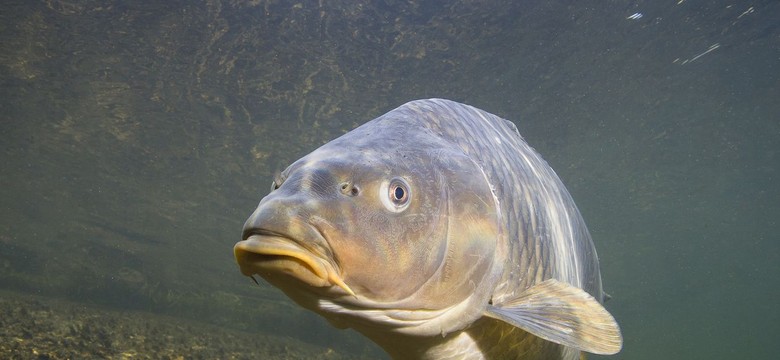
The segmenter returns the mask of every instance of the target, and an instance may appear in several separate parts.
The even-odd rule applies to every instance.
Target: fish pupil
[[[405,191],[401,186],[397,186],[394,191],[394,199],[396,202],[400,202],[404,200],[405,196]]]

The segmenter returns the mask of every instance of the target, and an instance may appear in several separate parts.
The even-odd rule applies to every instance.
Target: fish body
[[[620,351],[622,339],[616,320],[601,306],[603,294],[597,253],[582,217],[564,185],[540,155],[525,142],[513,123],[473,107],[442,99],[411,101],[341,136],[293,163],[274,181],[272,192],[264,198],[244,225],[243,238],[233,249],[243,275],[259,275],[300,305],[319,314],[339,328],[351,327],[370,338],[396,359],[579,359],[582,351],[609,355]]]

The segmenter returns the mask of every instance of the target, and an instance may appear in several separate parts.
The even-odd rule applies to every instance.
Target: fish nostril
[[[348,196],[357,196],[360,192],[359,188],[355,185],[350,182],[343,182],[345,183],[341,183],[340,188],[341,193]]]

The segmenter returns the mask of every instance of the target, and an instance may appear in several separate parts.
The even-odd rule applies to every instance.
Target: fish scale
[[[505,221],[512,262],[519,264],[518,268],[528,270],[525,274],[509,270],[502,279],[505,283],[520,285],[506,294],[495,294],[500,298],[511,296],[535,283],[562,273],[575,272],[562,280],[584,289],[593,296],[600,300],[602,295],[601,282],[598,272],[598,260],[585,224],[561,181],[544,160],[540,158],[534,150],[524,142],[516,127],[511,122],[473,107],[441,99],[432,99],[418,102],[399,110],[399,116],[411,117],[422,116],[432,120],[427,123],[431,130],[440,133],[460,146],[464,152],[471,155],[485,170],[495,190]],[[578,226],[577,237],[570,240],[565,239],[562,234],[548,232],[537,224],[537,219],[548,216],[533,209],[547,200],[567,206],[558,209],[571,215],[573,228]],[[579,254],[568,258],[580,258],[584,266],[571,272],[575,264],[559,264],[559,259],[550,253],[557,247],[571,247]],[[549,189],[564,189],[563,193],[551,194]],[[530,201],[520,201],[524,195],[531,195]],[[541,223],[550,223],[548,218]]]

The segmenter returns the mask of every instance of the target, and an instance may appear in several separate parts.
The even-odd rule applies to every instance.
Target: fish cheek
[[[410,296],[428,280],[441,260],[430,259],[441,257],[437,254],[443,251],[436,248],[436,243],[430,234],[429,219],[423,214],[391,214],[375,207],[368,206],[358,208],[351,216],[355,219],[353,227],[347,236],[331,244],[338,257],[345,281],[357,294],[377,300],[390,301],[403,299]],[[421,237],[428,239],[428,244],[419,242]]]

